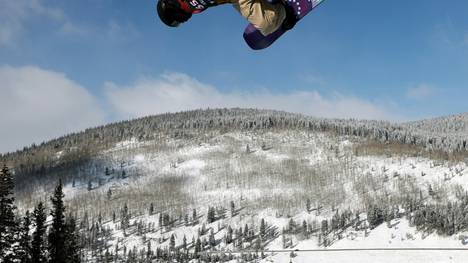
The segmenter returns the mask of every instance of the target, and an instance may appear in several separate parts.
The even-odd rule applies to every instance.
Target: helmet
[[[159,0],[157,4],[157,12],[162,22],[168,26],[173,27],[177,27],[182,23],[187,21],[193,15],[183,10],[178,0]]]

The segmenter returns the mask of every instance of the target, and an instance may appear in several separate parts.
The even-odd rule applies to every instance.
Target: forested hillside
[[[311,258],[292,250],[345,247],[356,248],[422,246],[463,248],[468,240],[468,173],[466,115],[462,115],[402,124],[374,121],[320,119],[286,112],[246,109],[213,109],[159,115],[93,128],[4,155],[0,159],[8,166],[2,174],[11,176],[10,189],[13,182],[17,218],[26,218],[27,210],[51,214],[44,227],[53,229],[57,205],[65,207],[68,231],[64,235],[73,236],[74,243],[69,245],[74,258],[90,262],[218,262],[237,260],[242,262],[295,260],[308,263]],[[46,240],[44,250],[55,249],[56,245]],[[64,204],[54,200],[52,207],[37,207],[49,203],[50,196]],[[9,189],[4,195],[11,207],[11,194]],[[18,220],[18,226],[27,224],[25,220]],[[409,256],[400,260],[415,260]]]
[[[134,120],[124,121],[90,129],[77,133],[68,135],[46,142],[28,147],[14,153],[8,153],[1,156],[0,161],[14,167],[16,178],[21,186],[23,181],[34,180],[38,177],[46,177],[50,170],[57,172],[73,169],[95,158],[100,151],[110,148],[117,142],[135,139],[142,141],[147,141],[164,138],[181,138],[190,139],[206,137],[206,133],[221,133],[231,131],[263,131],[290,130],[316,132],[328,132],[338,135],[350,135],[377,141],[381,143],[395,143],[419,146],[431,151],[440,151],[446,153],[464,153],[468,151],[466,126],[468,114],[410,123],[400,124],[378,121],[370,121],[331,119],[320,119],[297,114],[276,111],[247,109],[215,109],[211,110],[200,110],[151,116]]]

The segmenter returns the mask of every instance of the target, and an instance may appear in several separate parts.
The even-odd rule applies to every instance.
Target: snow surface
[[[354,142],[347,138],[335,139],[322,134],[308,134],[297,132],[282,132],[261,134],[236,132],[225,134],[212,140],[200,143],[184,143],[178,140],[168,141],[168,150],[148,150],[144,147],[152,147],[156,142],[140,142],[134,139],[116,144],[115,147],[103,153],[112,155],[114,159],[114,170],[122,169],[118,164],[125,160],[127,170],[135,169],[139,171],[140,177],[109,180],[102,187],[95,190],[105,194],[107,189],[118,186],[122,192],[133,185],[145,185],[156,178],[164,176],[186,176],[192,179],[189,187],[184,189],[185,193],[191,197],[200,215],[206,214],[207,205],[220,205],[227,207],[231,200],[248,207],[249,203],[264,197],[279,196],[294,196],[300,187],[292,185],[275,185],[269,181],[268,174],[260,178],[261,184],[244,187],[237,185],[224,186],[223,176],[235,180],[238,173],[257,172],[255,164],[276,165],[288,160],[302,160],[310,167],[330,166],[349,157]],[[413,177],[418,184],[424,186],[428,185],[450,187],[460,186],[468,191],[468,168],[466,163],[436,162],[427,158],[415,157],[362,156],[349,158],[357,174],[378,177],[387,175],[392,181],[404,176]],[[344,239],[338,241],[329,248],[406,248],[429,247],[466,248],[458,239],[458,235],[450,237],[442,237],[434,234],[424,235],[409,225],[407,220],[392,221],[392,228],[382,225],[373,230],[366,236],[364,232],[347,230]],[[289,253],[267,253],[268,257],[261,262],[431,262],[467,262],[468,252],[450,251],[371,251],[361,252],[296,252],[297,256],[291,259]],[[257,210],[248,209],[236,216],[205,225],[207,229],[214,229],[218,239],[222,239],[226,229],[218,229],[218,224],[240,227],[247,223],[255,225],[258,229],[261,218],[265,219],[268,225],[274,226],[279,230],[287,226],[290,218],[285,214],[278,215],[276,210],[270,208]],[[170,235],[175,234],[177,244],[181,244],[185,234],[188,244],[197,233],[200,224],[193,226],[181,226],[167,231],[162,229],[146,234],[145,238],[151,242],[152,247],[167,247]],[[111,250],[119,240],[119,246],[146,248],[143,238],[133,234],[126,237],[119,228],[119,223],[108,222],[104,226],[113,230],[113,238],[109,243]],[[296,222],[320,220],[331,216],[326,207],[323,213],[317,217],[314,213],[299,212],[291,215]],[[66,198],[70,199],[87,194],[86,182],[81,182],[74,188],[69,185],[64,186]],[[299,240],[292,236],[294,249],[311,249],[320,248],[316,237],[306,240]],[[146,215],[134,217],[131,222],[141,221],[158,225],[158,214],[150,216]],[[282,249],[281,236],[267,246],[268,250]],[[361,202],[355,196],[348,196],[346,205],[351,207]],[[348,193],[353,191],[351,181],[338,186]],[[217,249],[229,250],[234,248],[228,246]],[[97,177],[108,179],[103,174],[96,174]],[[253,165],[245,165],[248,160],[252,160]],[[251,152],[245,152],[248,144]],[[222,166],[218,158],[224,158]],[[264,143],[268,148],[262,149]],[[165,241],[160,243],[162,237]]]
[[[347,237],[330,246],[329,249],[352,249],[375,248],[468,248],[461,243],[456,237],[441,237],[434,234],[426,236],[418,232],[414,227],[410,227],[405,219],[392,221],[393,227],[389,229],[385,224],[373,229],[366,238],[363,232],[348,231]],[[468,255],[468,250],[466,251],[357,251],[335,252],[294,252],[298,255],[292,259],[292,262],[322,262],[326,263],[361,262],[445,262],[466,262]],[[290,258],[290,254],[286,253],[279,253],[261,262],[289,262]],[[298,242],[294,249],[311,249],[318,248],[316,240],[310,240]]]

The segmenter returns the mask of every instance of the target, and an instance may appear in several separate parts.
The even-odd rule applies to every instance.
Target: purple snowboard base
[[[245,30],[243,36],[245,41],[248,45],[248,46],[254,50],[260,50],[268,47],[286,32],[281,28],[272,33],[267,36],[264,36],[254,25],[250,24],[249,24]]]
[[[254,25],[250,24],[246,27],[243,35],[244,39],[248,46],[255,50],[259,50],[267,48],[283,35],[286,31],[281,28],[274,32],[266,36],[264,36]],[[287,4],[293,8],[296,14],[298,20],[300,20],[321,3],[325,0],[284,0],[286,4]]]

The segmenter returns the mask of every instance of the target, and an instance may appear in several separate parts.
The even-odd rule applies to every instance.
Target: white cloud
[[[61,9],[45,6],[41,0],[0,0],[0,46],[5,45],[11,45],[17,37],[21,35],[25,30],[25,26],[28,21],[35,17],[45,18],[63,22],[67,20],[65,15]]]
[[[0,69],[0,121],[1,125],[0,134],[0,152],[12,151],[32,143],[38,143],[59,136],[103,123],[104,115],[96,100],[85,88],[70,80],[63,74],[31,66],[15,68],[3,65]]]
[[[66,36],[79,37],[88,39],[91,38],[95,40],[99,39],[108,42],[124,42],[139,37],[141,34],[131,21],[119,21],[111,19],[106,23],[97,24],[92,26],[85,20],[75,21],[60,8],[53,6],[50,2],[43,0],[0,0],[0,47],[5,46],[14,46],[21,37],[27,35],[29,27],[34,23],[40,26],[47,26],[47,23],[43,23],[44,20],[52,22],[53,31],[62,36]]]
[[[419,85],[408,89],[406,94],[408,98],[420,100],[429,98],[434,94],[435,90],[434,88],[426,84],[421,84]]]
[[[141,79],[133,85],[126,87],[122,87],[110,82],[106,84],[107,88],[106,95],[109,103],[118,116],[125,118],[138,117],[153,114],[202,108],[233,107],[241,107],[275,109],[321,117],[338,118],[383,119],[390,120],[399,119],[384,107],[359,98],[337,95],[328,98],[324,97],[316,91],[293,91],[282,93],[273,93],[267,90],[258,90],[247,92],[223,92],[212,86],[200,82],[184,74],[177,73],[163,74],[159,79]]]
[[[244,92],[238,91],[224,92],[213,86],[202,83],[184,74],[178,73],[169,73],[154,79],[141,79],[132,85],[125,87],[119,86],[111,82],[107,83],[103,103],[110,106],[108,112],[116,119],[125,119],[167,112],[173,112],[203,108],[233,107],[275,109],[321,117],[340,118],[382,119],[391,120],[399,119],[388,107],[358,98],[336,94],[331,97],[324,97],[319,92],[295,90],[289,92],[275,93],[266,89]],[[72,132],[98,125],[108,121],[96,98],[83,87],[69,79],[63,74],[32,66],[18,67],[2,66],[0,70],[0,122],[2,126],[0,133],[0,152],[13,151],[34,142],[37,143]]]

